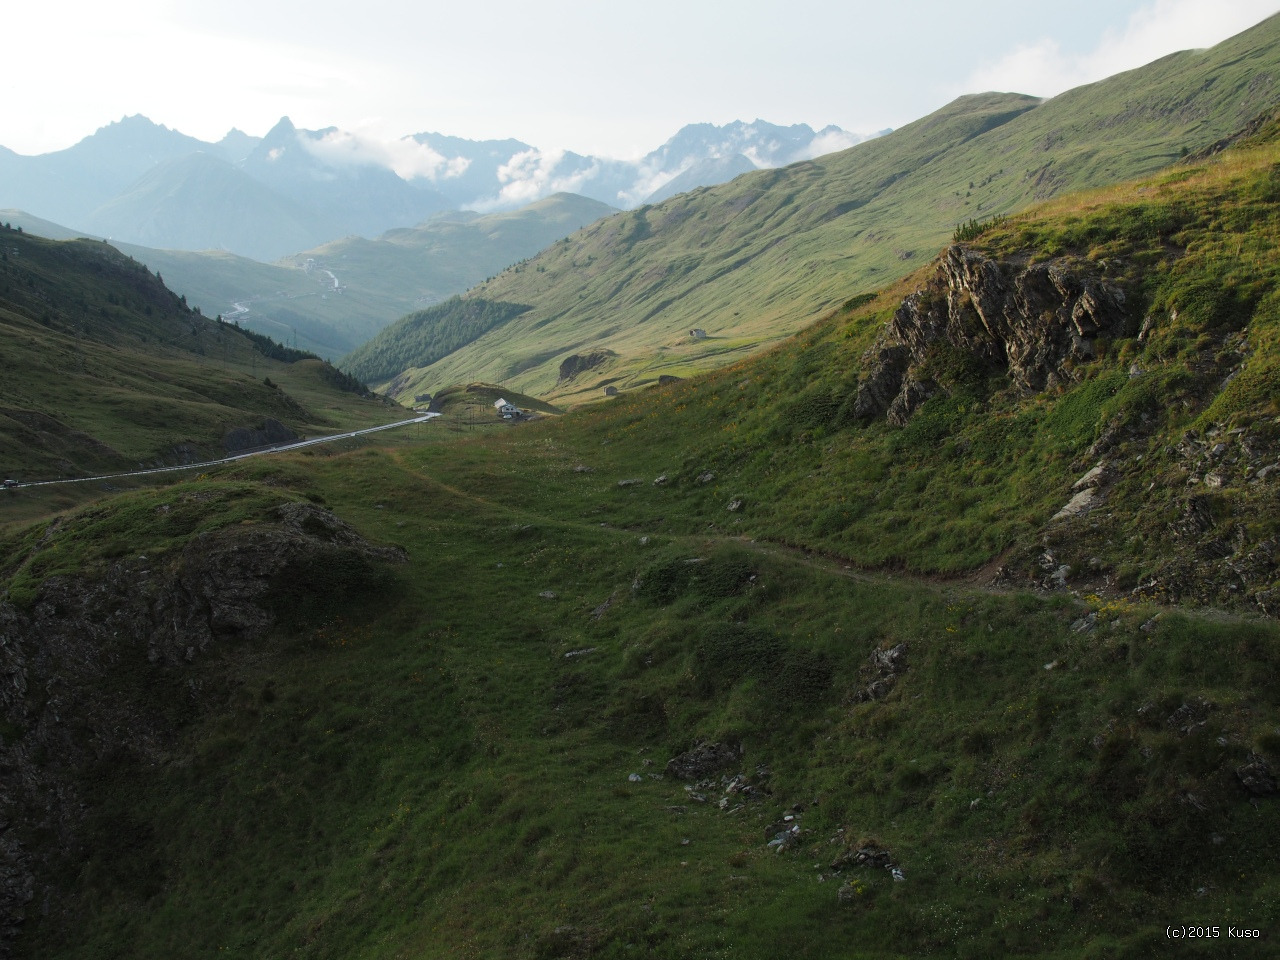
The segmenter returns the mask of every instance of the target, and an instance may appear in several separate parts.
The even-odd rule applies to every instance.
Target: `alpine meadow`
[[[275,263],[232,252],[119,246],[56,227],[39,209],[0,212],[0,956],[47,960],[179,958],[1044,958],[1275,957],[1280,934],[1280,15],[1203,50],[1177,54],[1045,100],[984,92],[839,151],[616,207],[558,190],[520,210],[440,210],[373,236],[309,234]],[[195,188],[157,187],[180,170],[216,167],[248,197],[268,189],[229,159],[164,157],[124,197],[159,204]],[[365,171],[354,194],[393,206],[407,188]],[[733,177],[747,161],[685,162],[682,170]],[[132,213],[122,198],[100,212],[159,229],[160,214]],[[334,200],[338,173],[306,182]]]

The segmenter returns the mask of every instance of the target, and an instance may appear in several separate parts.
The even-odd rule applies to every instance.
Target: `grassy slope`
[[[859,562],[941,571],[980,564],[1015,540],[1033,541],[1070,486],[1072,463],[1119,413],[1149,413],[1144,435],[1119,444],[1133,477],[1115,488],[1109,519],[1142,536],[1110,540],[1155,567],[1170,553],[1162,512],[1186,496],[1186,476],[1165,452],[1184,430],[1238,425],[1270,444],[1276,397],[1277,146],[1262,144],[1140,185],[1073,198],[989,232],[979,241],[990,253],[1067,252],[1132,267],[1125,282],[1160,324],[1148,339],[1118,338],[1068,391],[1027,397],[960,380],[902,431],[845,422],[834,405],[893,305],[927,272],[739,367],[570,415],[461,441],[442,429],[421,446],[249,463],[200,484],[131,495],[63,526],[68,542],[115,515],[153,516],[160,504],[233,488],[322,501],[376,538],[405,545],[412,560],[394,593],[342,611],[293,618],[270,644],[227,650],[192,670],[226,692],[225,704],[187,727],[169,763],[145,767],[121,758],[94,781],[96,831],[58,882],[74,899],[26,926],[26,956],[509,957],[1103,957],[1273,955],[1280,889],[1274,797],[1250,800],[1235,772],[1253,757],[1280,764],[1280,631],[1273,620],[1173,610],[1115,596],[1036,596],[858,572]],[[662,773],[665,760],[700,738],[743,742],[742,770],[764,794],[743,806],[718,777],[693,793]],[[1276,478],[1257,484],[1226,482],[1214,510],[1243,522],[1274,523]],[[908,666],[881,700],[856,698],[876,676],[869,653],[905,642]],[[831,870],[838,854],[865,844],[887,849],[906,880],[872,867]],[[779,854],[766,845],[783,813],[799,814],[799,844]],[[1219,925],[1219,939],[1169,943],[1169,922]],[[1253,347],[1225,389],[1215,358],[1236,348],[1242,330]],[[37,528],[3,553],[38,565]],[[1228,925],[1263,930],[1264,941],[1225,941]],[[1104,391],[1133,362],[1153,373]],[[1070,530],[1088,540],[1092,520]],[[1155,384],[1154,408],[1138,393]]]
[[[582,378],[557,388],[558,363],[568,354],[604,347],[623,357],[598,374],[624,385],[645,384],[664,372],[677,374],[724,365],[811,322],[852,293],[878,287],[932,257],[959,222],[1012,211],[1067,190],[1115,182],[1163,167],[1190,150],[1229,134],[1274,103],[1280,21],[1273,19],[1210,50],[1178,54],[1036,105],[1030,98],[995,94],[967,97],[886,137],[810,163],[740,177],[733,182],[608,219],[472,292],[474,296],[534,305],[515,323],[400,381],[404,395],[475,377],[494,380],[515,378],[525,392],[564,399],[598,397],[597,379]],[[690,341],[686,332],[696,326],[709,331],[708,340]]]
[[[256,426],[268,415],[299,431],[314,433],[385,422],[394,415],[385,405],[340,392],[326,382],[318,360],[288,364],[266,359],[236,330],[193,313],[153,275],[106,244],[87,240],[54,242],[11,231],[2,234],[4,260],[0,262],[0,330],[7,362],[0,374],[0,458],[7,472],[26,480],[121,469],[219,455],[223,433],[231,426]],[[264,381],[269,377],[283,389],[272,389]]]
[[[437,218],[417,227],[391,231],[376,240],[350,236],[269,264],[221,251],[162,250],[130,244],[116,246],[165,278],[166,284],[211,316],[237,317],[245,326],[333,361],[367,341],[394,320],[414,310],[457,294],[612,211],[607,205],[576,195],[558,194],[515,211],[507,211],[461,221]],[[40,236],[63,239],[85,235],[14,210],[0,211],[0,222],[10,222]],[[325,269],[332,270],[344,288],[338,295]],[[316,262],[310,274],[301,268],[309,258]],[[237,302],[249,308],[246,315],[237,311]]]
[[[1019,578],[1032,572],[1042,541],[1081,571],[1090,566],[1114,588],[1130,589],[1149,580],[1190,547],[1173,533],[1194,494],[1211,501],[1215,535],[1240,544],[1265,545],[1276,533],[1277,495],[1273,484],[1251,481],[1254,472],[1280,457],[1277,306],[1280,218],[1273,169],[1280,156],[1273,125],[1261,144],[1157,179],[1063,199],[987,232],[976,245],[991,256],[1024,261],[1029,257],[1077,256],[1128,291],[1130,329],[1100,344],[1101,358],[1079,369],[1081,381],[1060,392],[1023,397],[994,371],[976,371],[953,358],[935,357],[944,390],[901,431],[880,421],[861,428],[849,412],[867,348],[906,294],[933,282],[932,267],[882,292],[869,303],[839,310],[777,350],[708,377],[619,398],[593,414],[582,454],[588,463],[609,463],[614,442],[643,436],[649,475],[668,474],[672,484],[628,497],[636,522],[665,522],[684,534],[710,523],[847,557],[861,565],[946,573],[973,569],[1007,555]],[[1104,455],[1088,451],[1106,433],[1115,449],[1106,455],[1117,478],[1105,511],[1079,526],[1051,526],[1048,519],[1070,498],[1072,482]],[[1188,436],[1208,448],[1224,441],[1223,459],[1187,459],[1180,447]],[[1223,485],[1206,490],[1202,478],[1216,469]],[[1204,570],[1235,562],[1200,558]],[[746,504],[735,516],[724,509],[735,498]],[[1275,587],[1265,578],[1241,594]],[[1152,328],[1142,340],[1134,336],[1148,317]],[[707,470],[717,475],[713,484],[695,482]],[[682,503],[673,520],[670,499]]]

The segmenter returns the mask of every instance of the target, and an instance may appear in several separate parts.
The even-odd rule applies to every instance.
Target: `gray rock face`
[[[864,357],[865,374],[858,385],[854,414],[865,420],[883,415],[897,425],[905,424],[922,404],[942,387],[926,373],[926,362],[937,353],[960,351],[994,372],[1003,370],[1018,389],[1031,392],[1075,379],[1074,366],[1093,358],[1095,337],[1109,333],[1126,322],[1124,291],[1096,276],[1096,268],[1086,261],[1065,258],[1023,266],[997,262],[959,244],[945,250],[930,286],[905,298],[880,338]]]
[[[1086,513],[1094,507],[1097,491],[1092,487],[1088,487],[1075,494],[1051,519],[1055,521],[1075,517]]]
[[[274,510],[271,524],[227,528],[196,536],[173,554],[119,558],[86,574],[48,578],[28,609],[0,602],[0,708],[11,732],[0,741],[0,815],[19,829],[0,833],[0,956],[5,955],[30,903],[57,858],[75,858],[81,847],[80,827],[94,800],[79,787],[84,772],[99,762],[163,763],[178,735],[177,723],[202,711],[208,698],[198,663],[220,642],[252,640],[263,635],[278,619],[269,601],[273,585],[296,569],[355,556],[382,561],[404,561],[403,550],[373,546],[336,516],[309,503],[287,503]],[[25,850],[20,839],[35,833],[52,838],[38,849]]]

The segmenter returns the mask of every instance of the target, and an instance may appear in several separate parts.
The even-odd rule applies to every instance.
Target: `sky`
[[[518,139],[538,147],[628,160],[649,152],[687,123],[762,119],[779,124],[836,125],[859,135],[900,127],[967,93],[1001,89],[1047,97],[1183,49],[1211,46],[1280,10],[1280,0],[1075,0],[1071,4],[1009,1],[865,0],[648,0],[644,4],[569,0],[364,0],[356,4],[331,0],[65,0],[8,5],[3,46],[8,91],[0,99],[0,144],[25,155],[64,149],[108,123],[134,113],[204,140],[218,140],[233,127],[261,136],[283,115],[307,130],[336,126],[365,138],[387,141],[426,130],[473,139]]]

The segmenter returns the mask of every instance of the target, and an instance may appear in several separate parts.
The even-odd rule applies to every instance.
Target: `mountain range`
[[[302,131],[284,117],[261,139],[234,130],[217,143],[203,142],[134,115],[107,126],[64,151],[26,157],[0,147],[0,204],[95,235],[156,248],[224,251],[268,261],[350,235],[373,238],[390,229],[416,226],[436,212],[465,208],[486,212],[514,209],[558,192],[573,192],[619,208],[633,207],[653,196],[718,182],[745,170],[782,165],[863,140],[833,126],[816,132],[805,124],[783,127],[763,122],[691,125],[639,161],[622,161],[540,149],[516,140],[473,141],[425,132],[387,144],[334,128]]]

